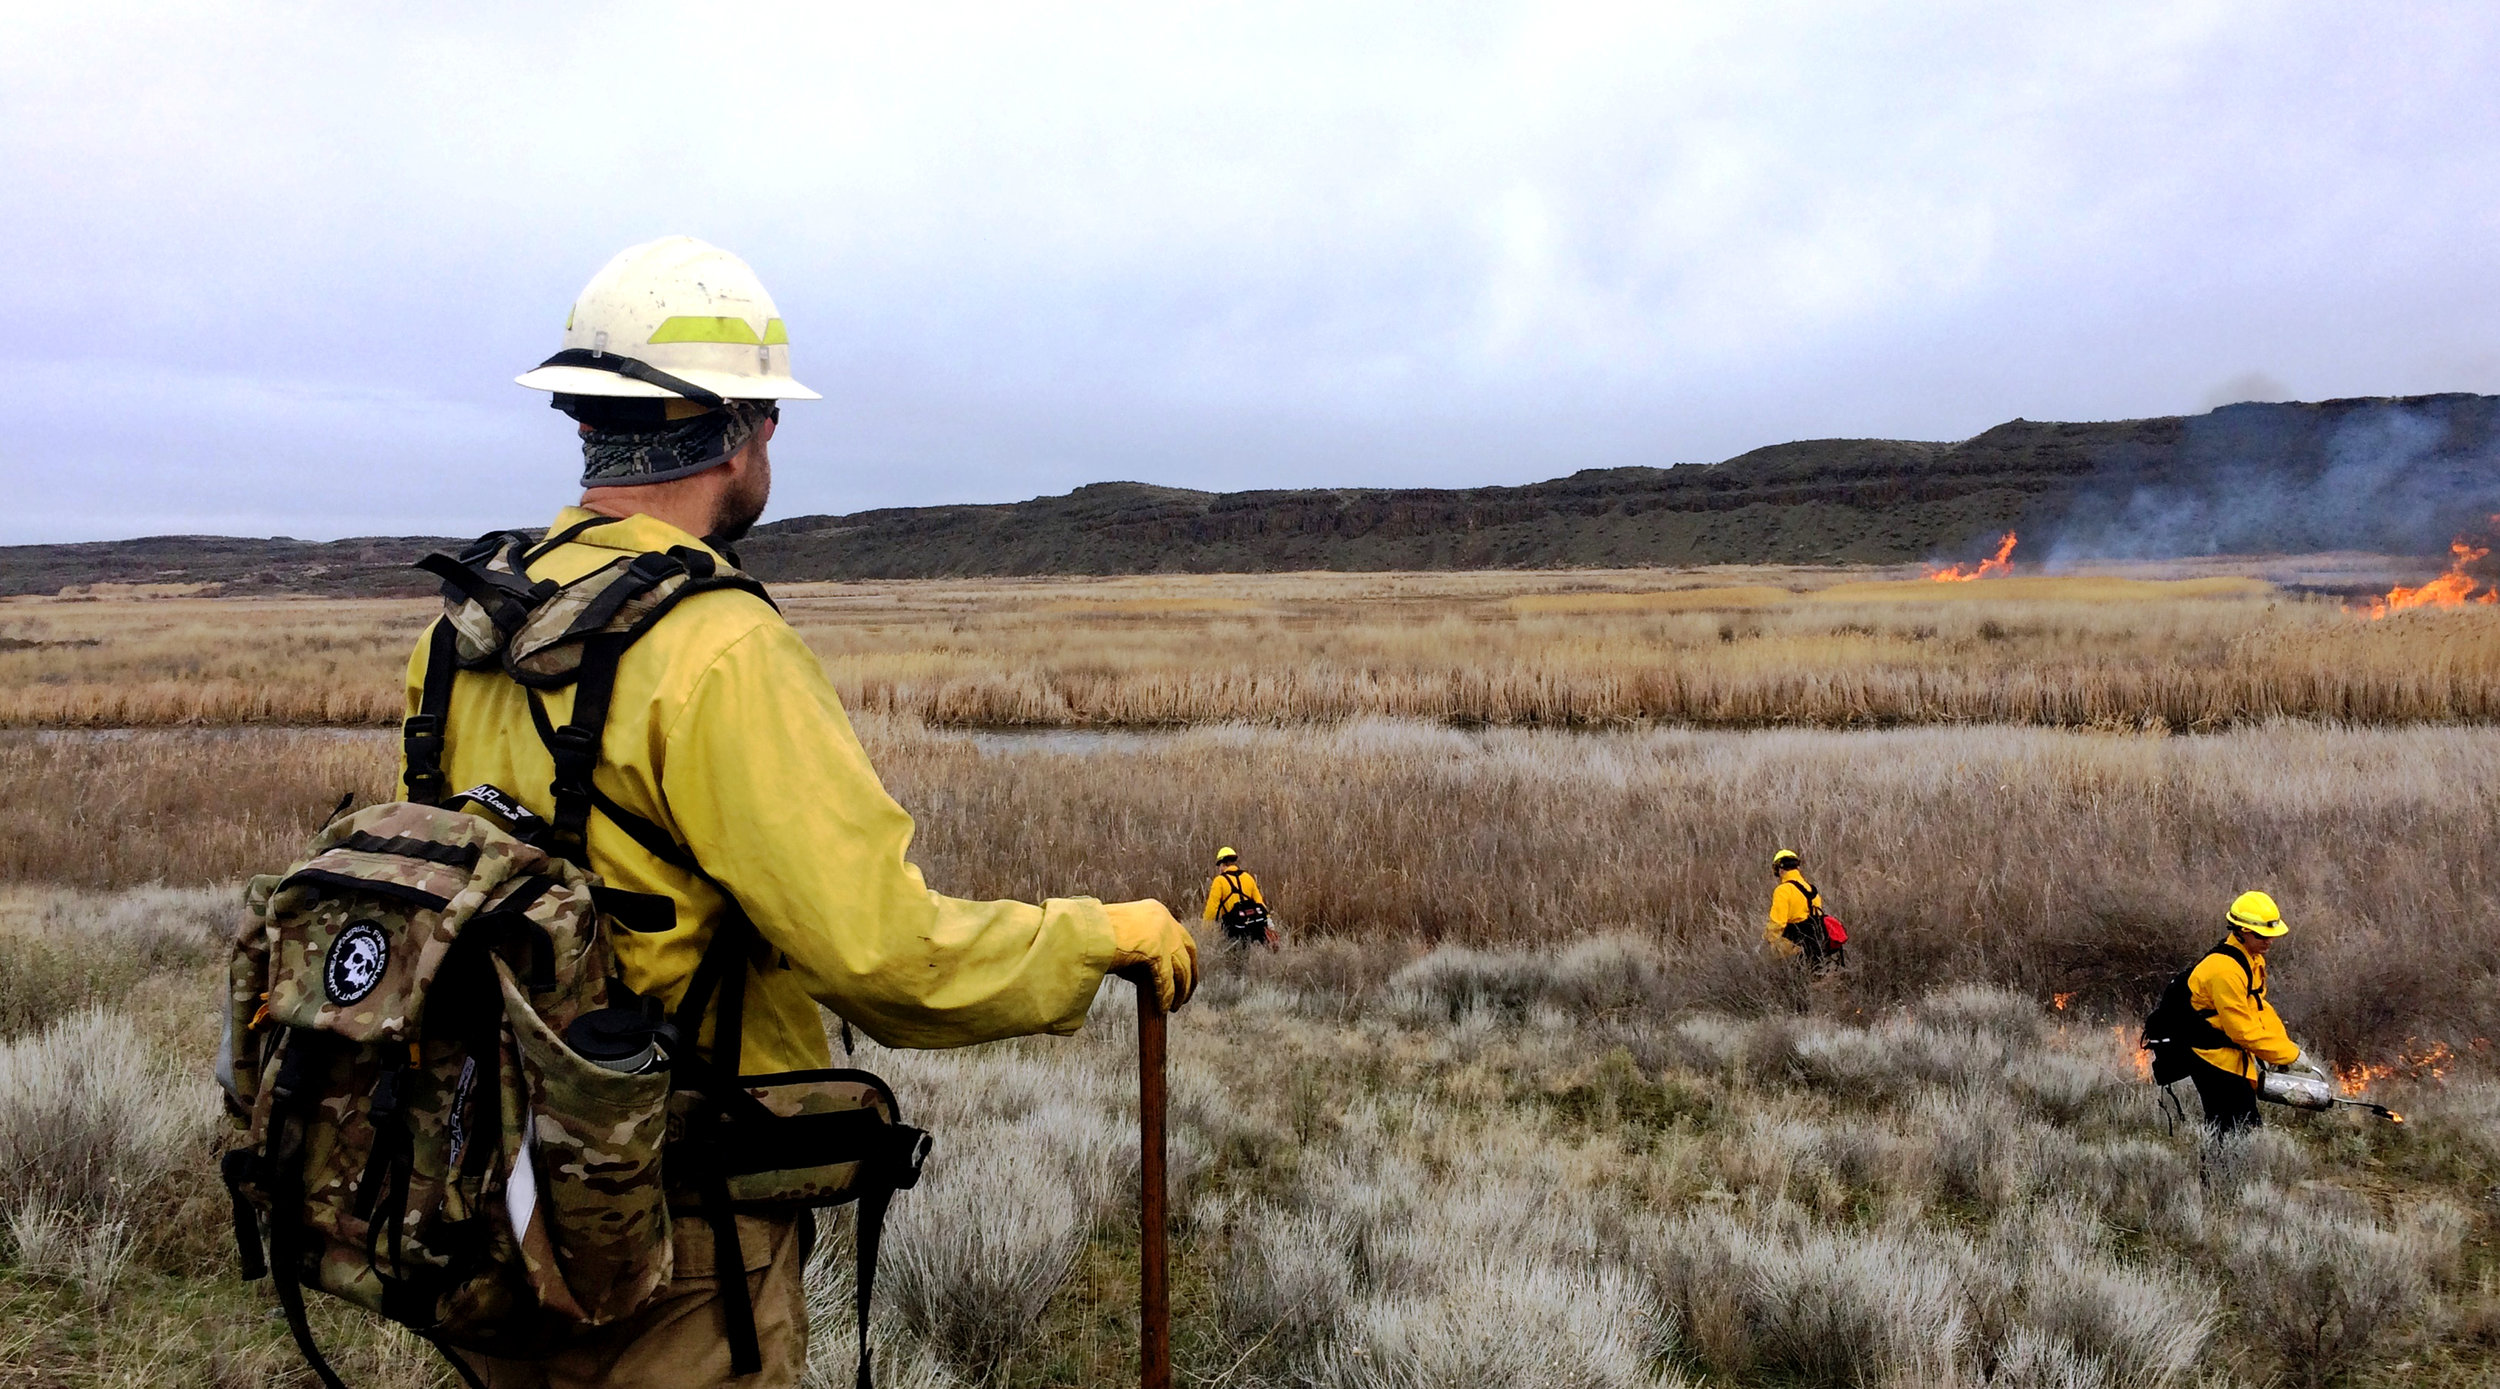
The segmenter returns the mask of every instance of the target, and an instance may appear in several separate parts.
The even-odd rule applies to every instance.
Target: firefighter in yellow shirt
[[[2210,1128],[2224,1135],[2261,1124],[2256,1097],[2266,1066],[2325,1074],[2288,1035],[2282,1019],[2267,998],[2267,953],[2289,929],[2272,897],[2262,891],[2240,893],[2227,912],[2228,935],[2188,972],[2188,1004],[2206,1028],[2196,1039],[2191,1074]]]
[[[1818,891],[1802,874],[1800,857],[1795,850],[1782,848],[1775,853],[1772,864],[1776,879],[1765,927],[1765,939],[1776,955],[1785,958],[1804,956],[1814,976],[1820,978],[1845,961],[1845,947],[1831,937]]]
[[[1162,903],[963,901],[932,891],[906,856],[914,821],[883,790],[819,662],[770,603],[754,593],[721,587],[677,602],[621,655],[598,724],[584,844],[623,924],[613,943],[626,986],[675,1008],[716,931],[752,929],[739,1056],[743,1075],[830,1067],[825,1008],[888,1047],[936,1048],[1079,1029],[1106,972],[1136,966],[1152,972],[1165,1007],[1182,1004],[1195,986],[1196,944]],[[562,582],[652,555],[710,574],[765,509],[780,400],[817,398],[789,376],[787,331],[755,274],[733,254],[675,236],[626,250],[591,280],[573,306],[563,350],[521,378],[579,425],[584,492],[526,557],[529,579]],[[721,1385],[733,1374],[707,1221],[674,1221],[676,1280],[651,1307],[536,1360],[464,1356],[493,1389]],[[408,714],[440,727],[439,792],[488,784],[546,818],[581,686],[533,691],[495,668],[457,671],[441,714],[421,709],[439,625],[408,665]],[[795,1385],[806,1363],[802,1217],[738,1214],[736,1224],[762,1372],[737,1378],[743,1389]]]
[[[1202,919],[1221,923],[1228,946],[1242,950],[1253,944],[1265,944],[1271,951],[1277,948],[1275,925],[1256,879],[1240,866],[1238,855],[1230,845],[1217,850],[1217,871],[1209,885]]]

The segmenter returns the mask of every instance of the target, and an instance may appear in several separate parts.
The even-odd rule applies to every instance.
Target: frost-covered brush
[[[2267,1102],[2306,1110],[2323,1111],[2338,1107],[2349,1107],[2373,1113],[2394,1123],[2404,1123],[2403,1116],[2382,1105],[2335,1094],[2332,1083],[2323,1078],[2289,1071],[2270,1070],[2263,1077],[2258,1093],[2260,1099]]]

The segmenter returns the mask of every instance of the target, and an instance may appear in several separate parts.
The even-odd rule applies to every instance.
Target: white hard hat
[[[616,256],[584,286],[567,319],[562,350],[542,365],[514,379],[526,387],[570,395],[651,398],[681,397],[716,406],[724,399],[819,399],[819,394],[790,378],[786,326],[752,268],[736,255],[691,237],[672,236],[631,247]]]

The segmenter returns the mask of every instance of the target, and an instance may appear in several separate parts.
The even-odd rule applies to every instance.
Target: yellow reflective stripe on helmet
[[[762,345],[787,345],[789,341],[784,321],[779,317],[768,319],[762,338]]]
[[[759,338],[753,326],[742,318],[734,316],[708,316],[681,315],[668,318],[655,329],[648,341],[654,345],[673,343],[717,343],[759,345]]]

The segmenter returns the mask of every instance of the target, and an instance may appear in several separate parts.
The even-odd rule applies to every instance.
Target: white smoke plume
[[[2341,550],[2437,555],[2458,535],[2488,533],[2500,504],[2500,397],[2445,395],[2392,400],[2331,401],[2318,404],[2237,404],[2181,421],[2175,447],[2135,446],[2111,450],[2053,527],[2047,560],[2051,567],[2099,559],[2155,559],[2218,554],[2295,553]]]

